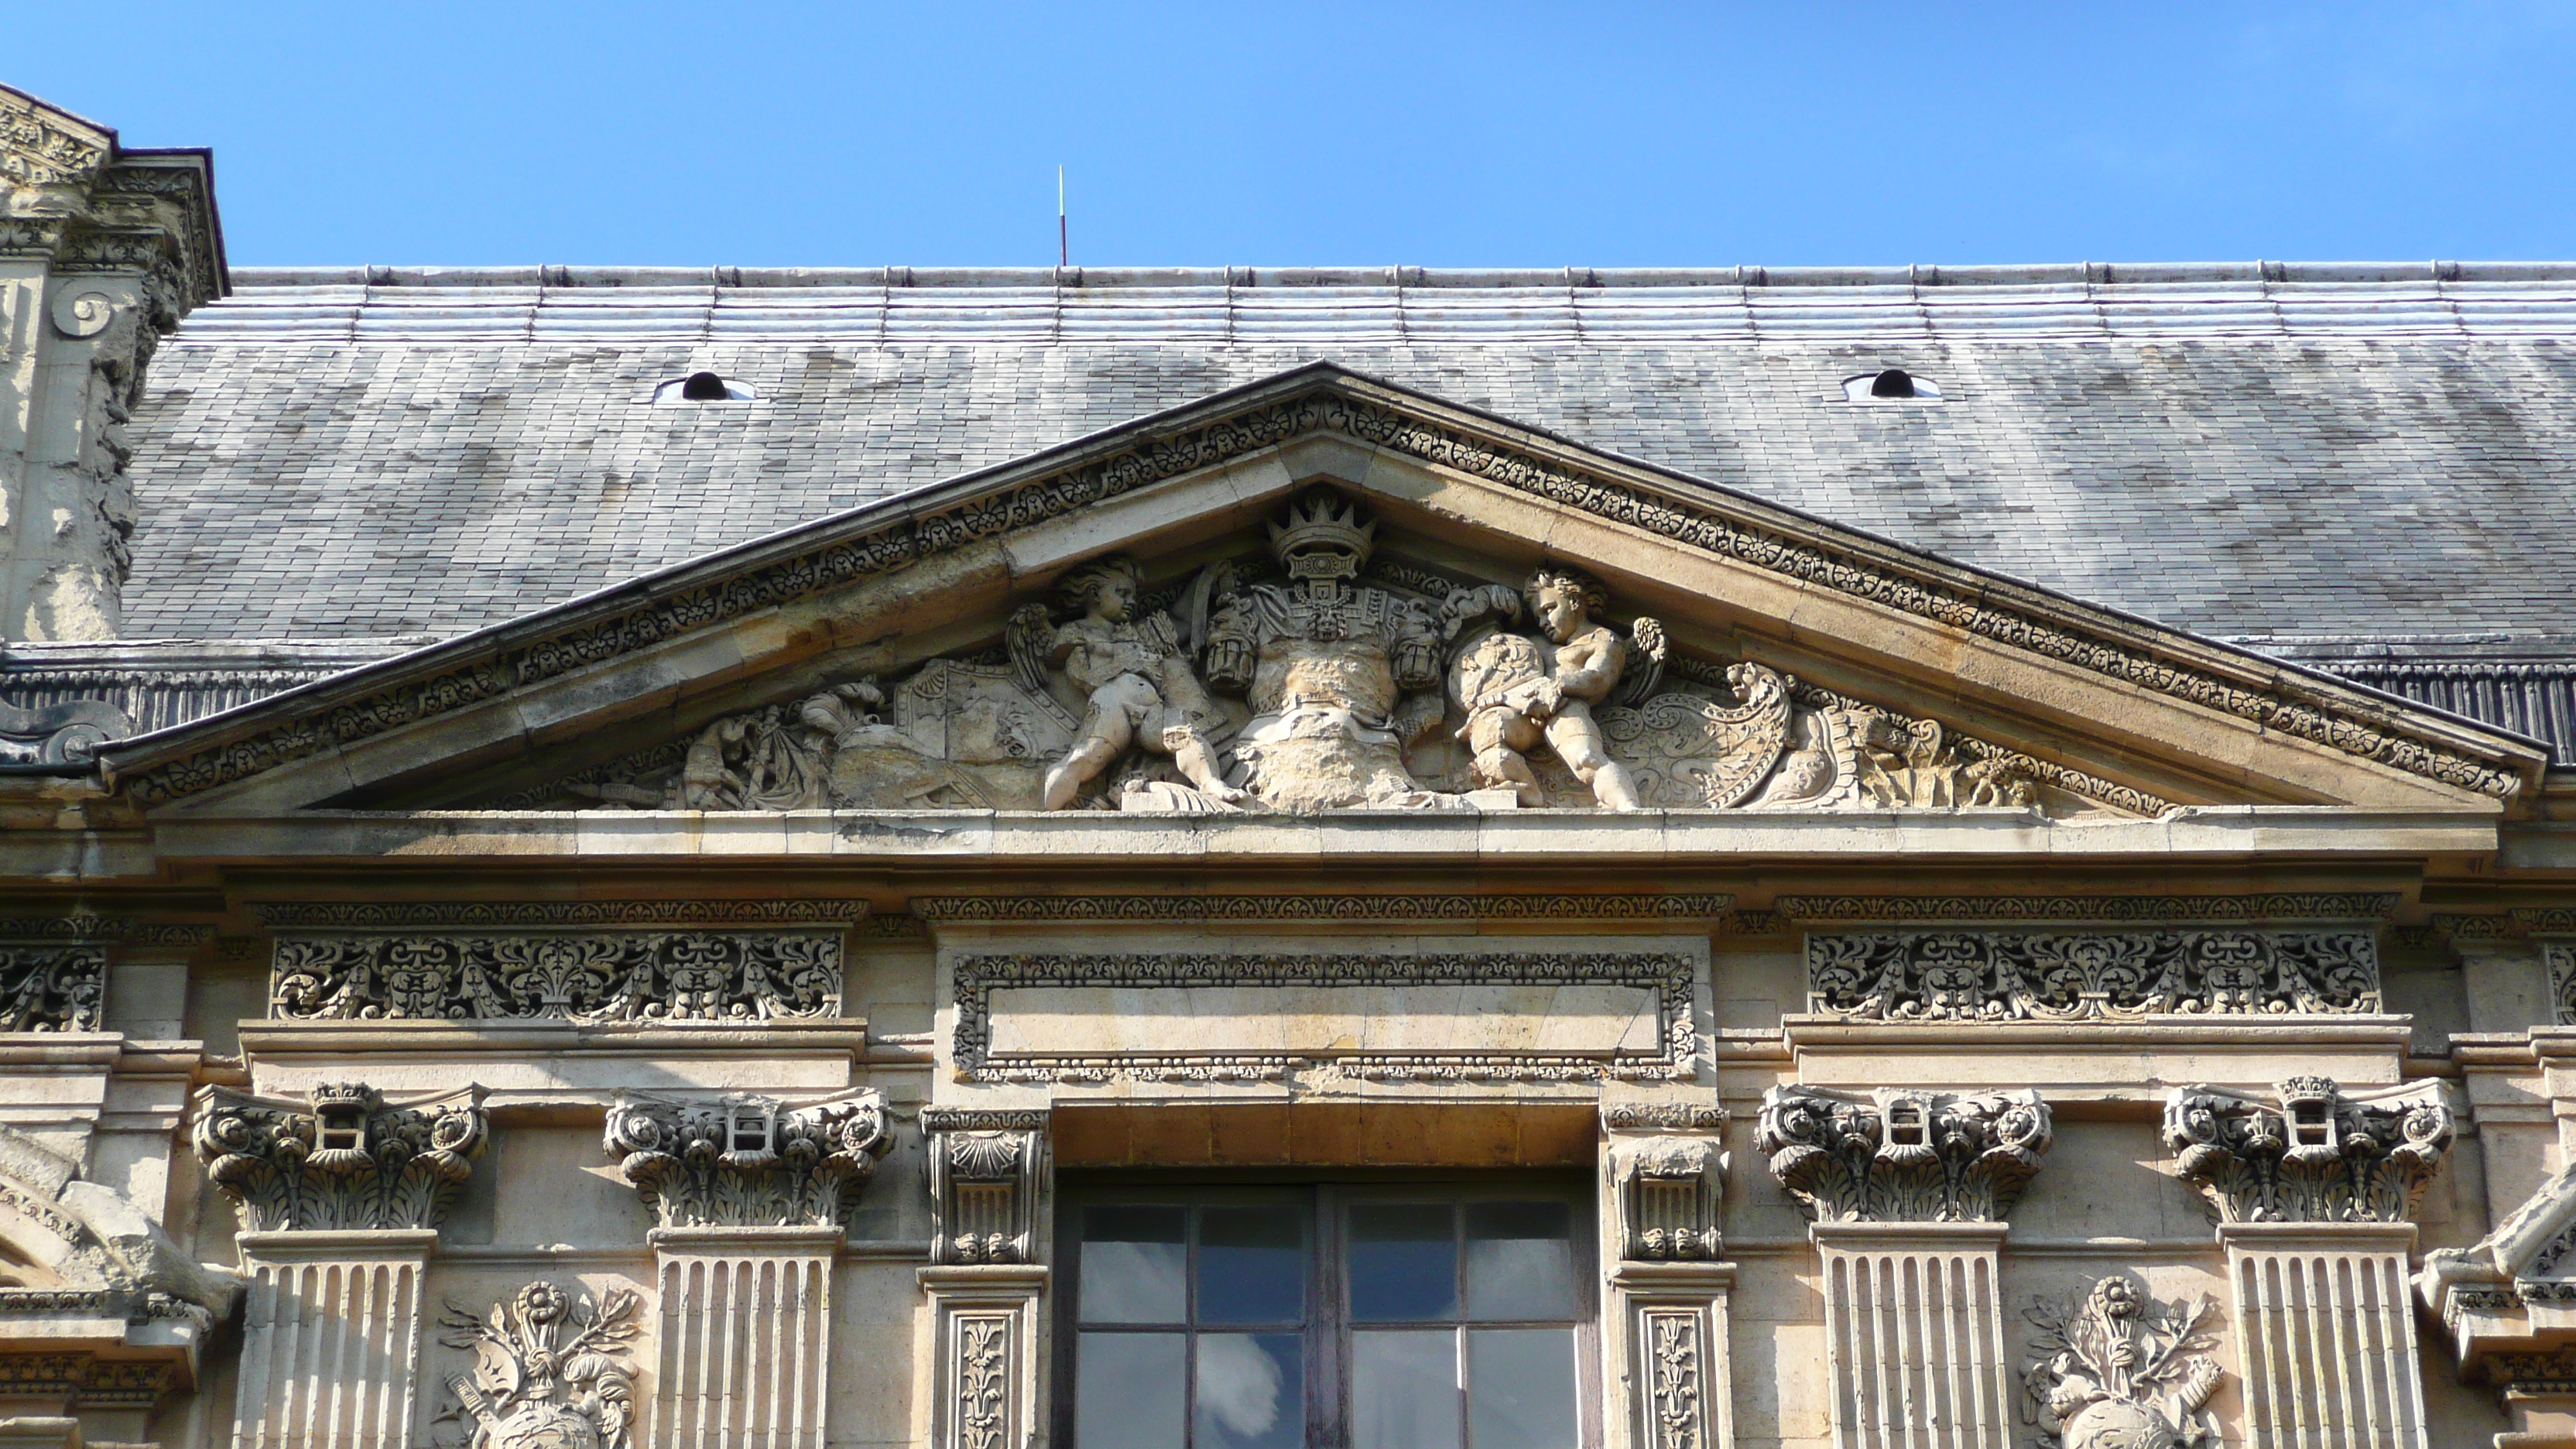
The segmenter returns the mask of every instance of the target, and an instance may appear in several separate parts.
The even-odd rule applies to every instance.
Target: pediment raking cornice
[[[741,618],[1024,531],[1171,478],[1242,461],[1309,435],[1334,436],[1639,531],[1680,546],[2026,653],[2456,790],[2508,801],[2537,781],[2546,754],[2524,741],[2316,674],[1961,566],[1730,491],[1320,363],[1008,464],[781,533],[227,714],[100,751],[112,778],[146,806],[185,798]]]

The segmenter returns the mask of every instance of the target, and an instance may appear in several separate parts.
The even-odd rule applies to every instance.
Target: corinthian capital
[[[252,1230],[435,1229],[487,1143],[488,1127],[480,1085],[389,1105],[374,1088],[355,1082],[313,1086],[305,1101],[257,1097],[217,1086],[201,1091],[193,1141],[212,1183],[241,1207]]]
[[[2454,1119],[2438,1082],[2348,1094],[2328,1077],[2288,1078],[2269,1099],[2221,1088],[2194,1086],[2176,1089],[2167,1099],[2162,1134],[2181,1176],[2201,1189],[2227,1222],[2402,1222],[2409,1219],[2453,1139]]]
[[[1787,1085],[1767,1092],[1757,1126],[1757,1140],[1773,1175],[1816,1221],[1940,1222],[1945,1221],[2002,1221],[2036,1172],[2053,1136],[2050,1110],[2033,1090],[1962,1095],[1899,1088],[1860,1093]]]
[[[666,1227],[839,1226],[892,1143],[882,1093],[865,1089],[798,1105],[752,1094],[731,1094],[711,1103],[687,1103],[621,1092],[606,1120],[605,1146]]]

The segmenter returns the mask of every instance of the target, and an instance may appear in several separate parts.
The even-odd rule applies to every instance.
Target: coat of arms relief
[[[1105,810],[1154,813],[1551,808],[1801,811],[2035,807],[2049,814],[2156,812],[2166,802],[1817,688],[1752,659],[1723,665],[1682,656],[1653,617],[1620,617],[1602,584],[1575,570],[1542,566],[1514,587],[1376,559],[1377,525],[1355,499],[1318,487],[1269,524],[1266,551],[1214,563],[1156,592],[1134,559],[1112,555],[1073,570],[1052,603],[1026,603],[1007,619],[999,649],[930,660],[901,677],[844,679],[801,699],[723,716],[685,740],[584,773],[541,795],[619,808],[691,810],[892,809]]]

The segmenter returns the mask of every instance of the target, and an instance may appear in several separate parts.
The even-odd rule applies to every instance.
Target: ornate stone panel
[[[1766,1091],[1756,1139],[1773,1175],[1815,1222],[2001,1222],[2035,1175],[2053,1137],[2050,1110],[2032,1089],[1963,1095],[1888,1088],[1865,1094],[1791,1084]]]
[[[83,1032],[99,1030],[102,1024],[109,962],[105,948],[99,945],[0,941],[0,1032]]]
[[[1736,1267],[1721,1260],[1725,1110],[1711,1102],[1613,1103],[1602,1110],[1601,1169],[1610,1270],[1605,1342],[1610,1384],[1621,1387],[1612,1442],[1639,1449],[1720,1449],[1733,1443],[1729,1308]]]
[[[1696,967],[1685,954],[1531,951],[1404,954],[959,954],[951,964],[956,1068],[968,1080],[994,1082],[1102,1082],[1128,1077],[1186,1081],[1276,1081],[1309,1071],[1365,1080],[1687,1080],[1697,1075],[1700,1043],[1693,1013]],[[1522,1046],[1433,1041],[1393,1049],[1337,1046],[1332,1039],[1263,1048],[1219,1045],[1186,1052],[1140,1046],[1110,1050],[997,1044],[994,1021],[997,993],[1053,989],[1065,993],[1061,1007],[1092,1013],[1114,993],[1127,1014],[1144,1010],[1157,994],[1196,1008],[1198,993],[1241,989],[1280,993],[1270,1005],[1238,1007],[1239,1011],[1275,1016],[1284,1000],[1301,1012],[1375,1015],[1403,1012],[1402,991],[1428,987],[1447,993],[1449,1010],[1466,1020],[1458,993],[1473,994],[1489,1013],[1527,1015],[1533,1002],[1591,1003],[1572,1051],[1539,1039]]]
[[[201,1089],[196,1102],[195,1147],[214,1185],[238,1204],[252,1232],[436,1228],[485,1145],[488,1131],[480,1086],[390,1104],[364,1083],[317,1084],[305,1102],[256,1097],[217,1085]]]
[[[2101,1279],[2092,1289],[2060,1299],[2036,1298],[2023,1314],[2036,1330],[2022,1373],[2026,1418],[2036,1426],[2043,1449],[2131,1449],[2152,1444],[2184,1449],[2217,1443],[2220,1426],[2206,1408],[2224,1376],[2216,1356],[2218,1304],[2206,1296],[2194,1303],[2158,1304],[2132,1276]]]
[[[637,1294],[615,1289],[597,1297],[538,1280],[479,1316],[451,1302],[440,1321],[442,1344],[473,1355],[473,1369],[446,1377],[449,1403],[439,1418],[460,1423],[478,1449],[536,1449],[540,1446],[595,1446],[599,1449],[627,1449],[635,1413],[631,1344],[640,1330]]]
[[[666,1228],[799,1226],[836,1228],[858,1204],[859,1196],[893,1141],[881,1092],[865,1089],[800,1104],[747,1093],[728,1094],[713,1102],[684,1102],[621,1091],[606,1118],[605,1146],[627,1181],[636,1187]]]
[[[2348,1094],[2329,1078],[2296,1076],[2281,1083],[2273,1101],[2214,1087],[2177,1088],[2167,1099],[2162,1138],[2176,1157],[2177,1173],[2204,1192],[2224,1222],[2403,1223],[2411,1215],[2453,1139],[2453,1117],[2440,1082]]]
[[[2125,1020],[2157,1015],[2375,1014],[2382,1009],[2374,934],[2363,928],[2303,930],[2032,931],[1947,929],[1808,934],[1806,944],[1810,1010],[1853,1021]]]
[[[2561,1025],[2576,1025],[2576,941],[2555,939],[2541,941],[2541,950],[2548,969],[2555,1007],[2554,1023]]]
[[[1026,1264],[1035,1260],[1041,1199],[1051,1179],[1047,1135],[1050,1115],[1044,1110],[999,1110],[926,1107],[920,1117],[930,1169],[934,1231],[931,1260],[941,1264]]]

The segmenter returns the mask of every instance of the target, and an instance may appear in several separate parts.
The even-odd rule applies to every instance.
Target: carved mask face
[[[1552,642],[1562,644],[1574,636],[1587,622],[1586,610],[1580,598],[1571,591],[1555,585],[1545,585],[1536,591],[1531,601],[1533,610],[1540,627]]]

